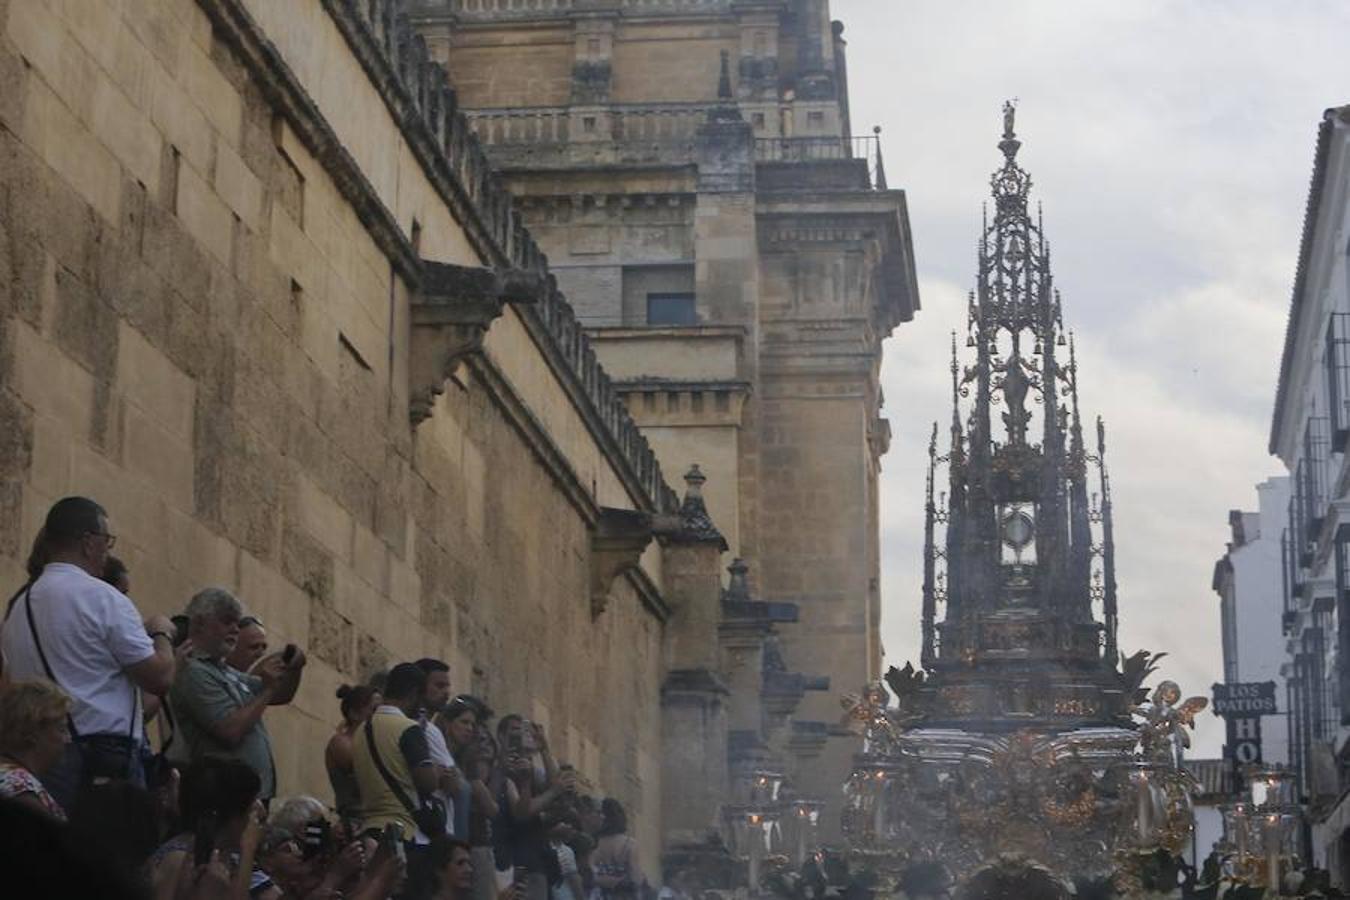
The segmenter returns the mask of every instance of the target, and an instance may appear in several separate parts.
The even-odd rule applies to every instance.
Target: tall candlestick
[[[1137,776],[1137,827],[1141,844],[1147,846],[1151,840],[1153,831],[1151,785],[1147,771],[1138,771]]]
[[[748,875],[749,885],[749,893],[753,896],[758,894],[760,864],[764,849],[763,815],[752,814],[748,817],[749,823],[749,871]]]
[[[1265,841],[1267,876],[1267,886],[1278,892],[1280,884],[1280,820],[1278,815],[1270,815],[1265,818]]]

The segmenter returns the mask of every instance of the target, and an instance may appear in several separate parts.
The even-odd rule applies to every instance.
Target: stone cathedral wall
[[[29,544],[50,502],[70,492],[96,496],[107,508],[142,612],[175,612],[200,586],[225,584],[266,621],[274,642],[308,646],[312,660],[295,704],[269,713],[282,792],[330,796],[320,754],[338,718],[333,689],[394,661],[432,654],[451,661],[456,688],[484,694],[498,711],[518,710],[549,725],[556,746],[598,790],[624,799],[654,860],[660,820],[659,753],[663,607],[632,579],[618,578],[603,614],[591,616],[590,507],[642,508],[665,484],[559,297],[532,311],[509,306],[488,332],[483,359],[461,368],[420,426],[409,426],[409,309],[417,257],[474,266],[531,259],[532,247],[476,156],[429,169],[423,134],[391,111],[380,67],[355,53],[334,4],[320,0],[0,0],[0,583],[18,586]],[[660,552],[654,543],[643,556],[641,579],[660,585]],[[255,27],[262,44],[241,46],[237,33]],[[446,118],[444,140],[463,141],[462,128]],[[427,110],[442,102],[429,92],[414,99]],[[311,118],[309,131],[296,125],[296,105]],[[456,208],[443,185],[461,185]]]

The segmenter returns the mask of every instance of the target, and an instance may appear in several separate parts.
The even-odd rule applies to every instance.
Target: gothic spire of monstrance
[[[924,663],[943,682],[950,677],[992,691],[991,684],[1023,683],[1031,660],[1057,671],[1090,669],[1098,674],[1074,689],[1104,691],[1115,652],[1104,654],[1104,633],[1114,629],[1114,578],[1109,605],[1103,591],[1102,545],[1093,538],[1102,518],[1089,501],[1086,468],[1101,456],[1091,456],[1083,432],[1076,351],[1066,339],[1040,212],[1028,206],[1032,178],[1017,159],[1023,145],[1016,132],[1016,106],[1011,100],[1003,106],[1002,161],[990,178],[991,201],[979,242],[976,286],[970,297],[966,362],[959,359],[953,342],[952,378],[953,414],[949,454],[938,457],[935,441],[930,448],[930,468],[948,465],[948,492],[939,502],[929,486],[925,520]],[[1060,703],[1060,708],[1106,711],[1109,704],[1096,696],[1090,701]],[[1043,702],[1019,694],[1019,716]],[[941,602],[947,604],[941,623],[933,622]]]

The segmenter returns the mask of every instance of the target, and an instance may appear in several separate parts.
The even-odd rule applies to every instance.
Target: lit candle
[[[1246,814],[1245,805],[1238,803],[1233,807],[1233,816],[1239,871],[1244,871],[1248,863],[1247,830]]]
[[[807,850],[808,811],[805,805],[799,804],[795,808],[796,816],[794,822],[797,837],[796,846],[796,852],[794,858],[795,865],[799,868],[804,864]]]
[[[763,815],[759,813],[749,813],[748,818],[750,835],[749,860],[749,890],[752,895],[758,893],[759,877],[759,868],[763,850],[764,835],[762,829]]]
[[[1276,814],[1271,814],[1265,817],[1265,831],[1267,878],[1267,886],[1277,893],[1280,885],[1280,816]]]
[[[875,773],[876,783],[874,793],[874,832],[875,840],[879,843],[884,839],[885,815],[885,774],[882,770]]]
[[[1140,769],[1137,773],[1137,827],[1141,844],[1146,846],[1150,844],[1153,836],[1152,807],[1151,786],[1148,772]]]

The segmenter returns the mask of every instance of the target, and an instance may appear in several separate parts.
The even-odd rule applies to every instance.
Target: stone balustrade
[[[449,6],[452,12],[470,15],[511,15],[565,12],[571,9],[573,5],[572,0],[449,0]]]
[[[621,0],[620,6],[625,9],[662,11],[674,9],[679,10],[724,10],[730,7],[730,0]]]
[[[569,139],[569,116],[566,107],[518,107],[512,108],[467,110],[466,115],[471,126],[481,142],[488,145],[523,143],[566,143]]]
[[[505,18],[566,15],[577,5],[574,0],[448,0],[448,7],[452,13],[471,18]],[[730,0],[619,0],[613,5],[621,10],[640,13],[648,12],[725,11],[730,8]],[[427,0],[423,0],[423,5],[427,5]]]
[[[692,138],[700,124],[706,121],[706,106],[702,104],[670,104],[658,106],[619,106],[614,108],[615,122],[615,139],[620,140],[650,140],[654,141]]]
[[[706,119],[708,105],[700,103],[670,103],[666,104],[611,104],[591,112],[563,106],[544,107],[483,108],[464,111],[479,141],[487,145],[532,144],[562,144],[585,139],[652,142],[681,141],[693,138],[698,128]]]

